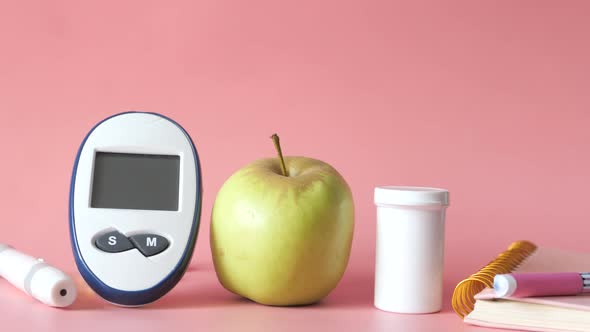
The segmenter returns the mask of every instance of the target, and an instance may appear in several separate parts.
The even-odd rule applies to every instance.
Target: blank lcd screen
[[[178,211],[180,157],[168,155],[134,154],[97,152],[95,156],[94,171],[92,186],[91,208],[100,208],[156,210]]]

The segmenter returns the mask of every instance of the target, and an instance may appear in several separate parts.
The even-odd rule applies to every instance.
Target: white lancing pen
[[[41,259],[35,258],[20,252],[5,244],[0,244],[0,277],[4,278],[14,286],[18,288],[32,297],[47,305],[55,307],[66,307],[70,305],[75,301],[77,294],[77,290],[74,282],[69,276],[60,270],[46,263]]]

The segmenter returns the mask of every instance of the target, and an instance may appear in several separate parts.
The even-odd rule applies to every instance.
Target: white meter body
[[[69,209],[70,235],[76,263],[81,274],[88,284],[95,292],[108,301],[119,305],[136,306],[153,302],[173,288],[183,275],[190,261],[195,244],[200,221],[202,186],[198,154],[190,137],[182,127],[170,119],[158,114],[150,113],[130,112],[115,115],[102,121],[91,130],[82,143],[75,161],[71,183]]]

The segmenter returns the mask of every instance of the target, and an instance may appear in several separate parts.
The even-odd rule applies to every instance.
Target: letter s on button
[[[126,236],[117,231],[111,231],[96,237],[95,244],[97,248],[105,252],[112,253],[117,253],[132,249],[135,247],[133,245]]]

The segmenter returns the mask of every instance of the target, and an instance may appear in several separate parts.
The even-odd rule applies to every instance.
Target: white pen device
[[[16,287],[20,289],[34,298],[47,305],[55,307],[66,307],[70,305],[75,301],[77,294],[77,290],[74,282],[67,274],[41,260],[22,253],[9,246],[4,244],[0,244],[0,276]]]

